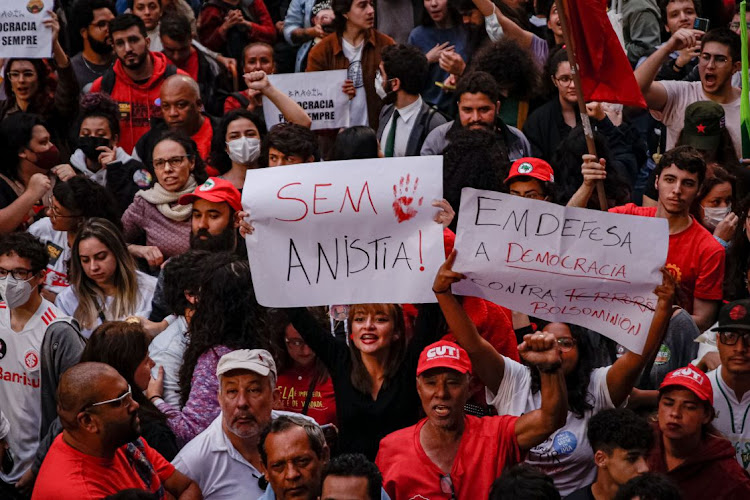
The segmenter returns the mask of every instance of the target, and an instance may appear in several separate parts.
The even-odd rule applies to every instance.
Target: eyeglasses
[[[12,71],[8,73],[9,79],[13,81],[18,80],[22,77],[26,80],[30,80],[36,77],[36,73],[32,71],[25,71],[21,72],[17,71]]]
[[[705,65],[709,64],[712,59],[713,59],[715,66],[719,67],[724,65],[729,62],[729,57],[722,55],[714,55],[706,53],[701,54],[699,62]]]
[[[285,338],[285,341],[288,345],[296,348],[300,348],[306,345],[306,342],[302,339],[293,339]]]
[[[560,348],[562,352],[568,352],[574,348],[577,344],[576,340],[572,338],[565,337],[557,339],[557,343]]]
[[[457,500],[457,498],[450,474],[447,474],[440,477],[440,484],[442,493],[449,494],[451,495],[451,500]]]
[[[104,401],[89,404],[80,410],[82,412],[94,407],[104,405],[111,405],[115,408],[119,408],[123,406],[128,405],[133,402],[131,386],[128,383],[128,390],[122,395],[116,398]]]
[[[51,195],[47,198],[46,202],[49,212],[50,218],[74,218],[81,217],[81,215],[62,215],[57,207],[52,202],[53,198]]]
[[[738,31],[740,28],[740,22],[731,22],[730,25],[730,29],[734,31]],[[746,23],[747,28],[750,30],[750,23]]]
[[[90,26],[93,26],[100,30],[108,29],[110,21],[106,20],[101,20],[95,23],[90,23]]]
[[[186,160],[192,157],[189,155],[183,155],[181,156],[176,156],[166,159],[158,158],[160,159],[153,159],[152,162],[154,169],[163,170],[167,164],[171,167],[176,168],[182,166]]]
[[[721,343],[730,346],[734,345],[742,338],[743,343],[746,347],[750,347],[750,331],[745,332],[729,331],[724,331],[722,332],[718,332],[719,338]]]
[[[573,81],[573,77],[570,75],[564,75],[560,77],[554,77],[558,82],[564,85],[568,85]]]
[[[31,269],[26,269],[20,268],[9,270],[0,267],[0,279],[5,280],[9,274],[15,279],[18,280],[25,281],[31,278],[37,272]]]

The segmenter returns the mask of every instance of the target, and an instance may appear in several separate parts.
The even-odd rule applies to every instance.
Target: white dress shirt
[[[393,157],[401,157],[405,156],[409,138],[423,101],[419,96],[416,101],[400,109],[396,108],[399,114],[398,118],[394,144],[394,148]],[[380,141],[381,150],[385,151],[386,143],[390,130],[393,124],[394,112],[385,126]]]

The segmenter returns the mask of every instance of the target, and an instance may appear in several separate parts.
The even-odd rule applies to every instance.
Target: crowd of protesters
[[[742,53],[740,5],[732,0],[623,0],[613,22],[648,110],[603,102],[585,102],[597,154],[589,154],[558,2],[547,0],[56,0],[39,28],[53,34],[50,59],[14,58],[3,60],[0,122],[0,249],[0,499],[165,499],[475,500],[750,499],[750,275],[750,160],[743,155],[740,117]],[[241,195],[249,170],[320,161],[442,155],[443,199],[431,200],[445,239],[445,260],[433,280],[434,303],[425,304],[354,304],[306,308],[266,309],[256,300],[244,237],[254,232],[253,214],[243,210]],[[643,352],[634,353],[597,332],[569,323],[548,322],[479,298],[453,296],[452,285],[464,279],[453,248],[461,190],[468,186],[554,204],[666,219],[669,232],[667,258]],[[302,106],[271,83],[270,74],[347,70],[339,90],[348,97],[349,129],[310,130],[313,121]],[[262,108],[272,103],[284,119],[267,128]]]

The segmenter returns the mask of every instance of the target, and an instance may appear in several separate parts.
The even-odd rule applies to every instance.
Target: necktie
[[[399,113],[396,109],[393,114],[393,118],[391,122],[391,127],[387,136],[385,145],[385,149],[384,153],[385,157],[394,157],[395,136],[396,136],[397,121],[399,117]]]

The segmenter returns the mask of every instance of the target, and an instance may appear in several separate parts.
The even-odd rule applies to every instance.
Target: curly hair
[[[565,323],[576,343],[578,354],[578,362],[572,372],[565,376],[568,398],[568,410],[580,419],[584,418],[585,412],[594,408],[591,402],[592,397],[588,390],[591,374],[594,368],[594,350],[591,341],[583,328],[576,325]],[[531,385],[532,393],[538,393],[541,388],[541,382],[538,370],[531,369]]]
[[[190,392],[192,376],[199,357],[210,349],[219,346],[225,346],[231,349],[272,349],[268,332],[265,309],[257,303],[254,292],[248,262],[230,254],[216,254],[203,262],[207,272],[202,273],[201,281],[203,284],[199,292],[199,299],[188,331],[189,343],[184,355],[184,362],[179,371],[179,382],[182,406],[186,403]]]
[[[583,176],[581,171],[582,155],[588,152],[582,125],[578,125],[562,140],[554,154],[552,164],[554,168],[556,181],[560,179],[556,184],[556,202],[563,205],[567,203],[583,182]],[[598,132],[594,132],[594,140],[598,157],[606,160],[606,170],[607,176],[604,182],[605,193],[610,207],[622,205],[630,201],[630,188],[616,168],[619,164],[609,148],[606,137]],[[598,199],[593,195],[589,201],[589,208],[598,207]]]
[[[419,94],[425,87],[429,73],[429,66],[426,56],[417,48],[410,45],[398,44],[385,47],[382,49],[381,56],[385,71],[388,79],[398,78],[400,82],[400,88],[409,94]]]
[[[37,78],[37,91],[31,99],[31,103],[24,113],[38,113],[46,117],[54,108],[54,93],[50,85],[50,80],[51,72],[44,59],[11,58],[6,61],[5,66],[5,71],[6,77],[3,82],[5,92],[7,100],[15,99],[12,87],[11,80],[7,75],[11,70],[14,63],[20,61],[25,61],[31,64],[34,68]]]
[[[49,255],[43,243],[34,236],[29,233],[23,232],[14,232],[0,237],[0,256],[10,255],[14,254],[20,258],[28,259],[33,272],[36,273],[46,268],[49,262]]]
[[[268,311],[268,330],[271,335],[271,340],[274,348],[270,350],[276,362],[279,375],[294,366],[294,361],[289,354],[285,338],[286,329],[291,323],[286,313],[280,309],[272,309]],[[319,358],[315,356],[313,375],[317,384],[325,383],[330,377],[328,370]],[[309,308],[307,309],[323,328],[328,328],[326,318],[327,314],[324,308]]]
[[[109,95],[100,92],[92,93],[83,94],[79,101],[79,114],[76,127],[70,131],[77,137],[84,120],[92,117],[103,118],[108,122],[111,134],[119,136],[120,132],[119,115],[119,109],[117,104]]]
[[[86,218],[96,217],[108,220],[121,230],[122,226],[120,214],[113,196],[109,190],[84,176],[75,176],[68,180],[56,183],[53,189],[53,195],[60,205],[81,217]]]
[[[31,113],[13,113],[0,122],[0,137],[1,149],[6,155],[6,160],[0,163],[0,173],[13,180],[20,180],[19,174],[20,158],[17,153],[28,147],[32,139],[34,127],[38,125],[44,127],[49,132],[45,122],[40,115]],[[10,80],[6,78],[6,82]]]
[[[489,495],[489,500],[513,499],[518,500],[559,500],[561,497],[551,477],[535,467],[525,464],[517,464],[512,467],[505,469],[501,476],[493,482]]]
[[[312,155],[314,161],[320,160],[320,154],[317,137],[314,132],[307,128],[294,123],[284,122],[273,126],[263,140],[261,148],[261,154],[259,162],[262,167],[267,167],[269,150],[273,148],[286,155],[297,155],[305,160]]]
[[[455,208],[460,207],[461,188],[468,187],[480,189],[499,191],[503,189],[503,180],[509,171],[510,165],[504,145],[493,132],[482,130],[459,129],[450,134],[450,143],[445,149],[443,159],[444,166],[443,175],[444,197]],[[451,225],[451,229],[455,230],[457,219]]]
[[[504,38],[499,41],[486,45],[473,56],[469,71],[480,70],[489,73],[496,81],[498,86],[510,98],[521,100],[527,100],[536,96],[540,89],[540,74],[537,66],[526,50],[522,48],[513,40]]]
[[[612,408],[600,412],[592,416],[588,424],[587,435],[592,448],[595,452],[601,450],[611,455],[615,448],[621,448],[627,450],[649,450],[653,440],[653,432],[647,420],[639,416],[630,409],[620,408]]]
[[[209,251],[199,250],[191,250],[169,259],[162,270],[164,299],[168,309],[172,314],[183,315],[186,309],[190,309],[194,306],[186,298],[185,294],[198,295],[202,283],[201,279],[206,260],[211,258],[213,254]]]

